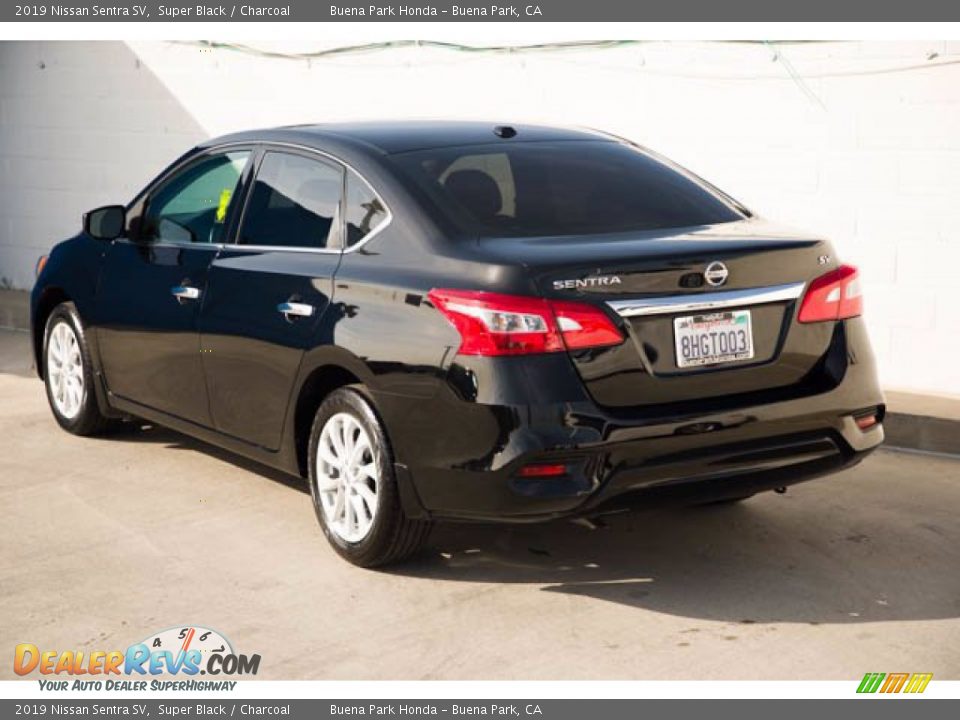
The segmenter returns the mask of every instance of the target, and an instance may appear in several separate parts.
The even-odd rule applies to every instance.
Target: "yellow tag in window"
[[[232,195],[232,189],[223,189],[220,195],[215,220],[216,224],[222,224],[225,220],[228,208]]]

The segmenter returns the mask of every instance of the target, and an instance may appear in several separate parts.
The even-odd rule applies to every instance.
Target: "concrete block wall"
[[[250,127],[330,120],[396,117],[488,118],[499,121],[536,121],[597,127],[635,139],[693,169],[770,219],[833,238],[843,259],[861,266],[866,285],[866,314],[886,387],[960,396],[960,307],[956,287],[960,263],[960,44],[933,41],[774,45],[659,42],[624,48],[559,53],[476,55],[422,47],[311,60],[267,59],[228,49],[211,49],[183,43],[0,45],[0,273],[21,287],[29,283],[34,256],[53,240],[71,232],[87,206],[127,199],[142,182],[197,138]],[[257,43],[260,48],[283,52],[318,48],[294,42]],[[343,37],[339,44],[354,44],[371,38]],[[7,110],[11,98],[24,107]]]
[[[125,201],[186,148],[205,137],[203,130],[124,43],[20,42],[0,41],[0,287],[30,288],[37,258],[58,240],[79,232],[82,212],[98,205]]]

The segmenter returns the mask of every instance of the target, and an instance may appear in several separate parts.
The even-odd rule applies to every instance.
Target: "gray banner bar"
[[[235,718],[264,717],[304,720],[349,717],[410,719],[415,718],[487,718],[537,720],[655,720],[664,719],[759,720],[807,720],[818,717],[836,717],[848,720],[899,720],[909,714],[910,720],[937,720],[957,717],[960,701],[889,698],[830,700],[457,700],[238,700],[226,697],[211,700],[182,698],[174,700],[51,699],[27,701],[0,700],[0,718],[29,717],[37,719],[88,716],[168,718],[227,717]]]
[[[873,0],[806,0],[799,2],[760,0],[567,0],[524,0],[499,4],[469,0],[410,0],[406,2],[345,0],[252,0],[244,3],[173,0],[63,0],[54,2],[4,4],[0,8],[0,21],[102,21],[190,22],[297,21],[392,21],[524,22],[529,21],[573,22],[608,21],[616,22],[689,21],[938,21],[960,21],[960,3],[955,0]]]

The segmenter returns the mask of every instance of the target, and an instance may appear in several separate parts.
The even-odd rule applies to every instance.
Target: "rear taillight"
[[[617,345],[623,341],[623,336],[620,331],[602,311],[590,304],[568,301],[547,301],[552,310],[565,345],[570,350]]]
[[[854,266],[842,265],[837,269],[819,277],[812,281],[803,298],[798,315],[799,322],[804,323],[841,320],[861,315],[863,307],[862,294],[858,271]]]
[[[545,353],[614,345],[623,342],[623,335],[602,310],[588,304],[568,301],[551,301],[545,299],[477,291],[434,289],[427,294],[434,306],[454,325],[462,338],[458,354],[489,356]]]

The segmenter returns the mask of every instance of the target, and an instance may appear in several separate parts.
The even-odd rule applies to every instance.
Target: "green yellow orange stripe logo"
[[[868,672],[864,676],[856,692],[863,694],[881,693],[885,694],[906,693],[916,694],[923,693],[933,676],[933,673],[874,673]]]
[[[933,676],[933,673],[915,673],[911,675],[904,692],[909,693],[923,693]]]

